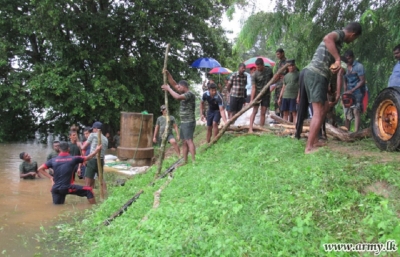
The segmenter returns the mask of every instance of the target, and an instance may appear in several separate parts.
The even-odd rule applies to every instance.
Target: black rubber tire
[[[375,100],[372,109],[372,118],[371,120],[372,136],[378,148],[384,151],[394,151],[399,149],[400,143],[400,125],[399,121],[400,107],[400,88],[396,87],[391,87],[385,89],[381,91]],[[385,132],[389,130],[383,129],[383,126],[388,123],[384,121],[382,117],[382,113],[388,109],[396,110],[396,114],[391,116],[393,121],[396,121],[396,126],[391,126],[390,134]]]

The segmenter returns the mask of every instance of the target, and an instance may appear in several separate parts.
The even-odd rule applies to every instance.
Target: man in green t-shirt
[[[280,109],[283,113],[283,119],[290,121],[289,113],[293,118],[293,122],[296,123],[297,119],[297,110],[296,106],[299,100],[299,73],[296,68],[294,60],[287,60],[286,64],[289,63],[288,69],[288,73],[284,77],[283,82],[283,86],[279,97],[278,102]]]
[[[161,105],[160,110],[163,116],[158,117],[156,123],[154,131],[153,140],[154,143],[161,142],[162,136],[165,131],[167,122],[166,121],[166,116],[167,112],[166,107],[165,105]],[[179,147],[177,143],[178,140],[179,142],[179,137],[178,128],[174,117],[170,115],[169,118],[170,120],[167,135],[167,140],[174,148],[178,156],[180,156],[180,151]],[[172,132],[172,127],[173,127],[176,133],[177,137],[177,142],[174,137],[174,136]]]
[[[251,78],[252,89],[251,94],[250,102],[252,102],[261,91],[265,85],[267,85],[273,76],[272,68],[264,66],[264,62],[262,58],[257,58],[256,62],[255,62],[257,70],[253,74]],[[270,98],[271,94],[269,89],[262,97],[260,103],[254,105],[252,113],[250,117],[249,133],[253,133],[253,126],[258,109],[261,104],[260,121],[260,126],[264,126],[265,122],[265,116],[269,107],[270,103]]]
[[[53,150],[47,157],[46,161],[48,161],[58,156],[60,151],[60,142],[58,141],[54,141],[53,144]],[[49,168],[49,174],[53,176],[54,172],[55,171],[51,168]]]
[[[47,157],[46,161],[50,160],[58,156],[58,155],[60,151],[59,149],[60,143],[59,141],[54,141],[53,144],[53,150]]]
[[[118,130],[116,135],[114,135],[113,139],[115,147],[116,148],[120,146],[120,130]]]
[[[82,144],[81,143],[79,140],[77,129],[76,127],[72,127],[69,133],[69,140],[70,138],[69,147],[69,154],[72,156],[81,156],[81,152],[80,148]],[[75,174],[78,173],[76,172],[81,173],[81,168],[80,168],[82,164],[80,163],[74,167],[74,174],[73,178],[75,181]]]
[[[336,75],[341,69],[341,64],[340,51],[344,42],[346,43],[350,43],[357,39],[361,35],[362,31],[361,24],[357,22],[351,22],[342,30],[336,30],[326,35],[318,47],[310,63],[302,72],[303,75],[300,84],[304,84],[308,100],[312,105],[313,114],[310,125],[310,129],[305,152],[307,154],[315,151],[318,146],[318,134],[327,112],[330,106],[335,106],[338,100],[337,98],[334,102],[328,102],[327,97],[329,80],[332,73]]]
[[[276,83],[276,85],[274,91],[274,104],[275,110],[274,110],[276,115],[282,117],[282,113],[280,111],[280,106],[278,102],[281,92],[283,85],[283,81],[284,77],[287,73],[287,69],[280,73],[278,77],[279,79]],[[284,50],[280,48],[276,50],[276,56],[279,60],[275,65],[273,69],[273,73],[276,74],[279,69],[283,67],[286,63],[287,58],[286,58]]]
[[[190,91],[188,81],[182,80],[178,83],[174,80],[171,74],[166,70],[165,71],[168,77],[169,82],[174,88],[178,92],[176,92],[168,85],[161,85],[162,90],[169,92],[174,99],[180,101],[180,115],[181,123],[180,134],[180,138],[183,142],[182,148],[184,160],[184,164],[188,163],[187,162],[188,154],[190,152],[192,157],[192,161],[195,161],[195,146],[193,140],[193,136],[195,128],[196,123],[195,118],[195,94]]]
[[[20,178],[27,179],[34,179],[37,177],[36,176],[40,178],[41,177],[39,173],[38,174],[38,169],[37,162],[31,160],[31,156],[27,153],[25,152],[21,152],[19,156],[23,161],[20,165],[19,168],[20,174]]]

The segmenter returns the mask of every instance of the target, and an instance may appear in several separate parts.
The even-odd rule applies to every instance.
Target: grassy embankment
[[[328,148],[311,155],[304,155],[304,142],[289,138],[281,138],[274,135],[249,135],[237,137],[225,135],[216,146],[198,155],[195,165],[191,163],[176,170],[172,182],[161,192],[161,202],[158,208],[153,209],[153,193],[165,183],[166,179],[158,181],[154,187],[147,186],[153,179],[156,168],[152,168],[147,174],[138,176],[128,181],[125,186],[112,188],[112,193],[106,201],[93,210],[88,210],[85,218],[73,224],[59,225],[58,241],[64,243],[72,242],[69,248],[75,251],[71,256],[280,256],[359,256],[359,253],[328,253],[323,250],[323,244],[332,242],[349,243],[369,242],[375,243],[393,239],[400,244],[400,180],[398,163],[381,164],[378,158],[363,157],[353,158],[344,153],[332,152]],[[102,222],[117,210],[141,188],[146,192],[127,211],[108,226],[103,226]],[[165,160],[165,167],[172,164],[176,158]],[[370,185],[385,187],[382,192]],[[372,147],[371,151],[380,152]],[[148,220],[142,220],[146,215]],[[53,253],[57,255],[57,248]]]

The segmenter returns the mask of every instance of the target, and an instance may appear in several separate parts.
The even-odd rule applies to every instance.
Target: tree
[[[276,7],[273,13],[257,12],[250,16],[245,23],[234,48],[242,52],[250,50],[260,37],[265,37],[266,48],[274,48],[283,47],[288,57],[296,59],[297,66],[303,67],[309,63],[316,48],[326,34],[335,29],[340,29],[350,22],[355,21],[361,22],[363,29],[363,34],[356,42],[344,47],[343,51],[351,48],[360,62],[364,65],[370,93],[370,105],[379,91],[385,88],[394,63],[392,52],[393,47],[398,44],[400,37],[400,28],[397,17],[400,13],[400,7],[395,0],[382,1],[374,0],[350,0],[328,1],[315,0],[311,1],[303,0],[285,0],[277,2]]]
[[[171,43],[169,66],[171,73],[184,79],[199,80],[198,71],[190,68],[189,64],[201,56],[212,56],[224,62],[231,50],[220,24],[222,15],[231,2],[227,0],[215,1],[190,0],[178,1],[168,0],[140,1],[96,0],[36,0],[28,2],[20,0],[4,0],[0,10],[4,18],[0,25],[0,30],[5,37],[1,39],[0,44],[4,51],[0,55],[0,79],[2,86],[0,97],[3,106],[0,117],[10,117],[12,113],[26,128],[20,131],[19,135],[26,136],[36,130],[60,132],[66,131],[71,124],[90,124],[95,120],[100,120],[116,128],[119,124],[120,111],[147,111],[157,113],[163,96],[160,87],[162,83],[162,61],[166,43]],[[2,119],[0,129],[2,139],[14,139],[9,119]],[[44,118],[39,120],[38,114],[45,113]],[[176,102],[172,109],[176,109]]]

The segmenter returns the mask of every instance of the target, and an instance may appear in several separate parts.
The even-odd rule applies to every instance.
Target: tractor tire
[[[375,100],[372,109],[372,118],[371,120],[372,136],[378,148],[384,151],[394,151],[399,149],[400,143],[400,130],[399,126],[400,102],[400,87],[391,87],[385,89],[381,91]]]

